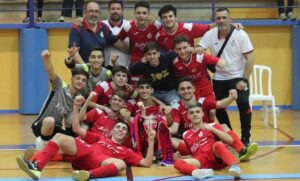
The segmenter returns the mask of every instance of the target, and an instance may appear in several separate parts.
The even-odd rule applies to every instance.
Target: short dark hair
[[[110,0],[109,3],[108,8],[112,7],[111,6],[111,4],[120,4],[122,9],[123,9],[123,0]]]
[[[215,12],[219,12],[226,11],[230,14],[230,12],[228,8],[224,7],[219,7],[221,8],[217,8],[215,11]]]
[[[130,74],[129,71],[125,66],[117,65],[118,66],[114,66],[112,70],[112,75],[114,76],[116,73],[121,72],[126,74],[129,79]]]
[[[134,10],[135,10],[139,7],[143,7],[148,9],[149,11],[150,9],[150,4],[148,2],[144,1],[139,1],[135,3]]]
[[[155,50],[160,51],[160,49],[159,45],[155,42],[146,42],[145,45],[144,49],[144,53],[146,53],[150,51],[151,50]]]
[[[190,43],[189,42],[189,38],[187,36],[183,35],[178,35],[174,38],[173,42],[174,44],[178,44],[184,42]]]
[[[123,91],[122,90],[118,90],[120,91],[113,92],[112,96],[115,95],[116,95],[120,98],[124,100],[126,102],[128,98],[127,94]]]
[[[194,81],[191,77],[187,76],[185,76],[181,78],[178,80],[178,87],[179,89],[179,85],[183,82],[190,82],[194,87],[195,83]]]
[[[151,86],[152,88],[153,86],[153,81],[151,77],[147,76],[140,78],[138,81],[137,85],[139,86],[145,84],[147,84]]]
[[[158,14],[161,19],[162,19],[162,14],[168,13],[168,12],[172,11],[174,14],[176,18],[177,14],[177,9],[172,5],[169,4],[165,5],[159,9],[159,10]]]
[[[95,46],[97,47],[93,47],[90,51],[90,55],[93,51],[101,51],[102,53],[103,58],[104,56],[104,51],[103,47],[99,46]]]
[[[72,78],[73,77],[77,75],[82,75],[86,76],[87,79],[89,79],[89,73],[83,68],[78,68],[74,69],[71,69]]]
[[[202,104],[198,102],[197,103],[189,106],[188,109],[190,109],[196,107],[200,107],[202,110]]]

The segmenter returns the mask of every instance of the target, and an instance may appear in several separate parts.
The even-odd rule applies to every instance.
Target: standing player
[[[179,78],[186,76],[190,76],[194,80],[195,84],[195,92],[196,96],[207,97],[214,99],[214,95],[211,81],[206,69],[206,65],[215,65],[220,68],[224,67],[225,61],[216,57],[211,56],[205,53],[200,55],[198,54],[192,54],[190,50],[191,48],[188,38],[185,36],[178,35],[174,40],[175,48],[175,52],[177,53],[177,57],[173,63],[175,71],[176,76]]]
[[[234,157],[223,142],[231,145],[233,141],[232,137],[223,130],[221,125],[215,123],[209,124],[204,123],[202,119],[203,115],[201,104],[197,104],[189,107],[188,110],[188,117],[191,121],[192,125],[192,128],[184,133],[183,137],[184,141],[189,149],[191,153],[191,157],[189,158],[180,159],[180,156],[178,155],[174,157],[179,157],[179,159],[175,162],[174,167],[182,173],[184,174],[191,175],[199,179],[205,178],[213,175],[213,171],[208,169],[220,169],[230,165],[230,167],[228,171],[230,175],[234,176],[235,178],[239,178],[241,173],[240,169],[237,165]],[[206,172],[199,170],[199,168],[207,168]],[[220,139],[222,141],[216,141],[216,139]]]
[[[101,21],[107,25],[114,35],[117,35],[124,26],[130,22],[124,19],[123,2],[124,1],[118,0],[110,0],[108,6],[108,13],[109,19],[107,20]],[[129,66],[130,60],[130,55],[126,53],[115,48],[114,46],[108,45],[105,49],[105,66],[113,66],[112,60],[112,56],[114,55],[118,55],[118,64],[116,65],[121,65],[127,67]],[[129,40],[127,37],[124,41],[124,42],[129,48]]]
[[[87,72],[83,70],[73,70],[72,73],[71,83],[69,86],[64,83],[56,73],[52,65],[50,57],[50,53],[48,50],[44,50],[41,54],[42,60],[43,58],[45,68],[47,72],[51,83],[52,89],[47,99],[44,104],[36,121],[34,121],[31,127],[35,136],[37,137],[36,141],[36,145],[37,149],[43,148],[46,143],[57,133],[61,133],[69,135],[75,135],[72,130],[71,123],[71,113],[73,105],[74,98],[80,91],[84,89],[89,76]],[[71,52],[77,52],[72,48],[68,50]],[[64,128],[63,128],[63,119],[64,121]]]
[[[174,41],[173,43],[174,38],[178,35],[183,35],[188,37],[189,41],[188,43],[192,46],[194,45],[194,39],[197,38],[202,37],[209,29],[215,25],[213,24],[207,25],[201,24],[189,23],[177,22],[177,9],[173,6],[169,4],[166,4],[168,5],[164,5],[159,11],[158,14],[163,24],[163,26],[156,35],[155,40],[156,38],[156,41],[159,45],[164,51],[172,51],[174,48]]]
[[[132,20],[128,25],[124,26],[118,35],[118,37],[122,40],[129,36],[130,44],[131,60],[131,64],[139,61],[142,60],[143,56],[144,48],[146,42],[154,41],[155,40],[155,36],[161,26],[161,25],[158,21],[153,22],[149,22],[150,14],[150,6],[148,2],[144,1],[138,1],[137,3],[136,1],[134,8],[134,12],[135,20]]]
[[[217,67],[213,82],[214,90],[217,100],[222,99],[228,95],[228,90],[235,88],[238,92],[238,96],[237,103],[240,115],[241,129],[241,139],[246,146],[250,143],[250,136],[252,111],[249,104],[249,88],[248,80],[253,68],[254,61],[253,48],[252,44],[246,32],[242,30],[238,31],[231,26],[231,19],[229,10],[226,8],[218,8],[216,11],[215,21],[218,27],[211,30],[204,35],[199,44],[199,45],[205,49],[210,49],[213,55],[217,55],[229,33],[232,32],[231,36],[229,37],[228,42],[224,48],[221,57],[227,60],[227,64],[225,65],[224,69],[220,69]],[[217,110],[217,117],[220,123],[227,124],[230,129],[231,127],[230,121],[226,109]]]
[[[73,118],[72,126],[78,135],[84,139],[75,138],[57,133],[54,137],[41,152],[43,152],[33,162],[25,159],[21,156],[17,156],[17,162],[20,168],[31,177],[37,181],[40,177],[43,169],[55,154],[60,150],[64,152],[66,160],[71,162],[73,168],[77,170],[73,172],[73,178],[77,180],[87,180],[91,178],[97,178],[115,176],[121,171],[126,168],[126,164],[136,166],[150,167],[152,164],[155,131],[151,129],[148,130],[148,136],[149,148],[145,158],[135,153],[131,150],[122,145],[125,138],[128,135],[129,127],[125,122],[120,121],[115,124],[112,131],[112,138],[109,139],[99,135],[88,132],[79,126],[79,115],[78,111],[80,106],[84,101],[83,96],[76,96],[74,103],[72,116]]]

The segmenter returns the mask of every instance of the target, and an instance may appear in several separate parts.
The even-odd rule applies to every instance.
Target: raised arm
[[[81,121],[86,119],[86,114],[87,108],[89,104],[90,101],[91,103],[91,99],[97,94],[95,92],[91,91],[88,97],[82,107],[81,107],[79,116],[80,120]]]
[[[79,115],[79,111],[80,107],[83,103],[85,101],[83,96],[79,95],[80,96],[76,96],[74,100],[73,106],[72,117],[72,126],[73,132],[77,134],[79,136],[83,138],[84,138],[86,134],[86,130],[80,126]]]
[[[44,50],[43,52],[42,50],[41,57],[42,58],[44,62],[44,66],[51,81],[55,80],[58,77],[54,70],[50,57],[51,56],[49,50]]]
[[[140,166],[149,167],[152,165],[154,149],[154,144],[156,132],[150,127],[152,126],[149,126],[148,129],[147,133],[148,135],[148,145],[149,143],[147,153],[145,158],[141,160],[139,164]]]

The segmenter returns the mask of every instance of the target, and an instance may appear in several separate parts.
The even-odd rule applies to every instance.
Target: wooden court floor
[[[300,112],[290,110],[286,110],[278,112],[278,129],[274,129],[272,125],[272,116],[269,112],[269,125],[265,127],[262,120],[262,111],[253,111],[252,128],[252,141],[256,141],[259,145],[259,149],[257,153],[249,162],[238,163],[242,170],[242,175],[241,179],[250,180],[300,180]],[[30,126],[36,116],[28,116],[12,114],[0,115],[0,181],[7,180],[30,180],[28,176],[19,169],[15,160],[17,155],[22,153],[24,148],[30,145],[34,144],[34,139]],[[164,180],[168,181],[173,180],[195,180],[189,176],[183,176],[171,167],[163,167],[154,165],[150,168],[132,168],[132,172],[135,180]],[[70,176],[72,170],[69,163],[57,163],[52,162],[45,167],[42,176],[42,180],[72,180]],[[216,171],[215,176],[207,180],[230,180],[234,179],[227,174],[227,168]],[[240,133],[239,126],[240,125],[237,111],[231,111],[229,112],[235,132]],[[126,174],[123,172],[117,177],[106,179],[96,179],[99,180],[126,180]]]

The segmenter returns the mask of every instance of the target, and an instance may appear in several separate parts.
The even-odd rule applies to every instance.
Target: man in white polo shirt
[[[222,71],[217,66],[213,81],[213,86],[216,98],[220,100],[228,96],[228,91],[231,89],[237,89],[238,95],[237,103],[240,115],[241,129],[241,139],[245,146],[249,145],[250,139],[251,122],[252,112],[249,103],[249,87],[248,80],[252,70],[254,62],[253,51],[254,50],[250,40],[246,32],[242,30],[236,30],[231,25],[230,11],[226,8],[217,8],[215,15],[215,22],[218,26],[212,29],[205,34],[199,43],[199,46],[205,49],[211,49],[212,55],[216,56],[219,55],[222,59],[226,59],[227,63]],[[231,129],[229,118],[225,109],[219,109],[216,114],[219,122],[222,124],[227,124]],[[228,40],[223,49],[223,52],[219,53],[226,39]]]

